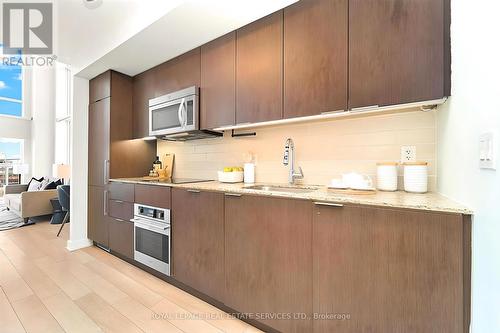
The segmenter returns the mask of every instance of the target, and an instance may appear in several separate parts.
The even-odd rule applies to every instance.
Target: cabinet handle
[[[230,197],[239,197],[243,196],[241,194],[231,193],[224,193],[225,196]]]
[[[103,171],[103,180],[104,184],[108,184],[109,176],[109,160],[104,160]]]
[[[121,204],[125,202],[121,200],[116,200],[110,199],[117,203]]]
[[[202,192],[198,190],[188,189],[187,192],[194,193],[199,193]]]
[[[339,208],[345,206],[342,204],[333,203],[321,202],[314,202],[315,205],[322,206],[337,207]]]
[[[118,222],[125,222],[125,220],[117,218],[113,218]]]
[[[108,192],[106,189],[104,192],[104,216],[107,216],[108,214]]]
[[[353,108],[349,111],[353,112],[359,112],[371,110],[379,108],[379,105],[371,105],[369,106],[359,107]]]
[[[321,112],[321,115],[327,115],[341,113],[346,111],[344,110],[337,110],[333,111],[329,111]]]

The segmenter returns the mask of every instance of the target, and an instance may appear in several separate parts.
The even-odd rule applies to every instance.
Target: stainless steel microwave
[[[207,130],[200,130],[199,115],[199,88],[194,86],[149,100],[149,132],[150,136],[155,136],[161,139],[176,141],[184,141],[217,136],[221,136],[223,134]]]

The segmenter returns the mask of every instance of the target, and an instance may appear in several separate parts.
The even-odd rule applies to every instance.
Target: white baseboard
[[[81,239],[79,240],[69,240],[68,239],[66,248],[70,251],[74,251],[83,248],[88,247],[93,245],[93,244],[92,240],[88,239]]]

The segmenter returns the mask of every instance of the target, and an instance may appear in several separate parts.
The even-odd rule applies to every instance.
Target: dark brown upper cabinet
[[[201,49],[201,87],[200,96],[201,100],[200,115],[200,123],[202,129],[211,129],[222,126],[233,125],[235,120],[236,58],[236,32],[232,32],[200,47]]]
[[[170,93],[192,86],[200,86],[200,48],[197,48],[157,66],[153,70],[155,78],[155,97]]]
[[[89,103],[93,103],[105,98],[111,96],[111,71],[107,71],[94,78],[89,82]]]
[[[437,99],[449,95],[449,19],[449,8],[446,4],[447,0],[349,0],[349,108],[356,108],[376,105],[382,106]]]
[[[283,82],[282,78],[283,50],[283,11],[279,11],[237,30],[236,49],[236,123],[259,122],[281,119],[282,115]]]
[[[224,198],[223,193],[205,192],[173,188],[172,193],[172,251],[173,257],[172,261],[174,265],[173,278],[217,300],[222,300],[224,293]]]
[[[374,332],[468,332],[468,310],[470,266],[470,220],[461,215],[396,209],[387,209],[363,206],[351,206],[337,207],[315,205],[313,226],[313,287],[314,313],[342,313],[351,315],[350,320],[314,320],[314,332],[342,332],[347,333]]]
[[[152,69],[135,76],[133,79],[133,138],[140,139],[149,136],[149,99],[155,98],[155,78],[153,69]]]
[[[289,118],[315,115],[326,112],[347,110],[348,86],[348,0],[302,0],[284,9],[284,118]]]

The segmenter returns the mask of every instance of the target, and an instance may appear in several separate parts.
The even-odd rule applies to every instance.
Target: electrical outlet
[[[401,161],[402,163],[409,162],[415,162],[416,160],[416,147],[414,146],[402,146],[401,149]]]

